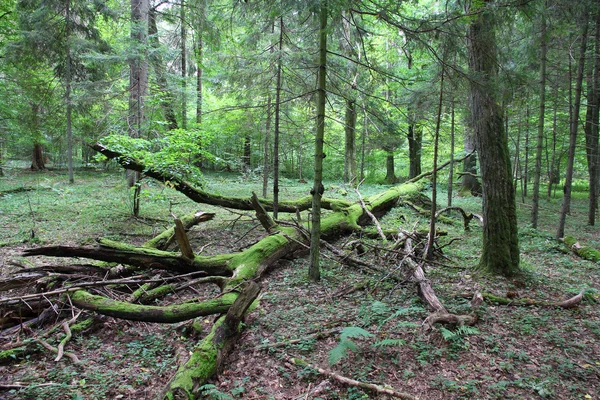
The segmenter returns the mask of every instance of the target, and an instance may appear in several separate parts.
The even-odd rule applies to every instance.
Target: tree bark
[[[279,204],[279,186],[280,164],[279,153],[280,131],[280,118],[282,79],[282,56],[283,34],[283,18],[281,15],[279,19],[280,26],[277,61],[276,84],[275,115],[274,137],[273,150],[273,216],[276,220],[278,218]]]
[[[490,9],[494,2],[489,2],[482,5],[469,28],[469,67],[472,74],[470,85],[473,126],[475,131],[476,145],[480,158],[483,193],[483,248],[479,264],[480,268],[490,273],[508,276],[516,274],[519,270],[519,252],[515,197],[512,179],[507,137],[502,118],[503,114],[495,98],[494,85],[497,74],[496,47],[493,25],[493,16]]]
[[[598,207],[598,200],[600,184],[600,153],[599,148],[600,86],[600,14],[596,16],[595,27],[596,31],[595,36],[594,59],[593,69],[588,79],[588,89],[585,130],[586,150],[589,178],[589,195],[588,224],[592,226],[595,225],[596,215]]]
[[[181,126],[183,130],[187,129],[187,48],[186,44],[187,38],[186,16],[185,7],[185,0],[180,0],[180,21],[181,25],[180,28],[181,50],[181,80],[182,102],[182,119]]]
[[[566,217],[570,210],[570,206],[572,186],[572,181],[574,169],[574,164],[579,116],[583,79],[584,75],[585,57],[587,43],[588,25],[588,11],[587,8],[584,12],[579,56],[575,90],[573,102],[573,109],[571,114],[569,142],[569,150],[567,162],[567,167],[565,180],[563,201],[561,207],[558,227],[555,238],[560,240],[565,234]]]
[[[156,82],[160,96],[160,104],[163,110],[164,116],[167,123],[167,129],[172,130],[177,129],[178,125],[173,105],[174,101],[173,91],[169,90],[167,79],[167,73],[165,69],[165,64],[160,52],[161,52],[156,19],[157,11],[153,8],[149,10],[148,23],[149,42],[153,49],[149,61],[153,67],[156,78]]]
[[[386,172],[385,183],[388,184],[392,184],[396,183],[395,168],[394,154],[393,151],[388,151],[386,157]]]
[[[74,183],[73,160],[73,148],[72,125],[72,109],[71,86],[72,76],[71,65],[72,61],[71,52],[71,5],[70,0],[67,0],[66,5],[66,49],[65,82],[66,90],[65,94],[66,108],[66,125],[67,147],[67,153],[68,175],[69,183]]]
[[[543,8],[541,18],[541,30],[540,34],[541,38],[540,71],[540,101],[538,121],[538,132],[536,146],[536,150],[533,193],[532,203],[531,220],[532,228],[537,229],[538,222],[539,202],[540,183],[542,171],[542,156],[544,133],[545,109],[545,96],[546,74],[546,67],[547,45],[546,30],[545,7]]]
[[[35,143],[33,148],[32,161],[31,170],[37,171],[46,170],[44,156],[43,147],[41,143]]]
[[[311,281],[318,281],[320,277],[319,259],[320,253],[321,221],[321,200],[324,190],[322,182],[324,151],[323,153],[325,122],[326,84],[327,27],[327,16],[328,10],[326,0],[321,5],[319,18],[320,22],[319,39],[319,61],[318,84],[317,117],[315,144],[314,167],[314,181],[312,191],[312,218],[310,252],[310,262],[308,274]]]
[[[356,144],[356,124],[357,116],[355,99],[346,99],[345,122],[345,127],[344,125],[345,136],[344,181],[353,186],[357,184]]]
[[[475,151],[475,139],[474,132],[471,126],[472,122],[469,122],[466,126],[464,141],[464,150],[466,154],[470,154],[463,162],[463,172],[460,192],[464,195],[469,193],[473,196],[481,196],[481,190],[482,192],[481,184],[477,178],[477,154]]]

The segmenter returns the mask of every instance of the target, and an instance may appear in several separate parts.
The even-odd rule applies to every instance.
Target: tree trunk
[[[416,113],[413,106],[409,103],[407,111],[408,125],[407,137],[409,148],[409,180],[421,174],[421,163],[422,141],[422,127],[417,126]],[[407,57],[408,70],[412,69],[412,55],[408,49],[404,47],[404,51]]]
[[[386,157],[386,172],[385,183],[388,184],[392,184],[396,183],[395,168],[395,164],[394,155],[393,151],[388,151]]]
[[[479,12],[474,18],[469,28],[469,66],[472,76],[470,87],[473,126],[475,131],[476,145],[480,158],[483,193],[483,249],[479,264],[480,268],[494,274],[513,275],[519,271],[519,253],[515,197],[512,179],[507,137],[502,118],[503,114],[495,98],[494,86],[497,75],[496,46],[493,24],[493,16],[490,9],[470,10]],[[493,1],[480,6],[486,8],[493,6]]]
[[[181,0],[180,7],[180,20],[181,25],[180,29],[181,43],[181,72],[182,104],[182,121],[181,126],[183,130],[187,129],[187,49],[186,44],[187,36],[186,21],[185,4],[185,0]]]
[[[451,104],[451,134],[450,141],[451,139],[450,148],[450,160],[448,180],[448,189],[447,206],[450,207],[452,206],[453,189],[454,177],[454,158],[455,150],[454,152],[455,144],[455,106],[454,97],[452,97]]]
[[[70,42],[71,30],[71,13],[70,0],[67,0],[66,5],[66,52],[65,79],[66,91],[65,95],[66,105],[67,157],[69,183],[74,183],[73,160],[73,149],[72,126],[72,110],[71,87],[72,76],[71,65],[71,46]]]
[[[46,170],[45,163],[43,148],[42,144],[40,143],[35,143],[33,149],[32,159],[31,170],[38,171]]]
[[[472,122],[470,122],[465,126],[464,145],[464,150],[466,154],[471,154],[463,161],[463,172],[460,192],[464,195],[469,193],[473,196],[481,196],[482,188],[477,176],[477,154],[475,151],[475,136],[474,131],[471,126]]]
[[[279,152],[280,130],[281,85],[282,81],[282,54],[283,34],[284,28],[282,15],[279,19],[280,25],[280,32],[278,46],[276,82],[275,116],[274,136],[273,155],[273,216],[276,220],[278,217],[279,203],[279,181],[280,167]]]
[[[147,47],[148,29],[149,0],[131,0],[131,39],[135,47],[131,52],[129,64],[130,70],[129,105],[128,127],[130,136],[134,138],[141,138],[144,122],[144,110],[145,98],[148,92],[148,67],[146,45]],[[139,215],[140,201],[140,187],[137,183],[141,176],[140,172],[136,172],[128,171],[128,185],[135,188],[133,192],[133,213],[135,216]]]
[[[173,105],[174,99],[173,93],[169,89],[167,79],[167,72],[165,69],[165,64],[161,54],[156,17],[157,11],[153,8],[149,10],[148,21],[148,25],[149,41],[150,45],[153,49],[149,60],[153,67],[156,78],[156,82],[160,96],[160,103],[169,130],[173,130],[178,128],[178,125]]]
[[[251,137],[249,133],[247,133],[244,137],[243,147],[242,166],[242,172],[245,173],[249,173],[251,169]]]
[[[557,71],[554,94],[553,109],[554,107],[553,114],[552,141],[552,147],[550,163],[548,174],[549,183],[547,193],[547,198],[550,199],[552,195],[552,189],[554,184],[558,184],[560,180],[558,169],[556,166],[556,151],[557,141],[558,103],[558,92],[559,72]]]
[[[326,86],[327,27],[327,16],[328,10],[327,3],[325,0],[321,5],[319,18],[320,22],[319,39],[319,61],[318,84],[317,116],[315,142],[314,169],[314,178],[313,187],[311,191],[312,197],[312,219],[310,249],[310,262],[308,274],[311,281],[316,281],[320,280],[319,258],[320,254],[321,222],[321,200],[324,190],[322,182],[324,151],[323,153],[325,122]]]
[[[531,217],[532,228],[537,229],[538,222],[539,200],[540,183],[542,170],[542,156],[544,133],[545,109],[545,96],[546,74],[546,63],[547,47],[545,11],[545,7],[542,11],[541,22],[541,33],[540,76],[540,101],[538,121],[538,130],[536,150],[534,181]]]
[[[589,178],[589,197],[588,224],[592,226],[595,225],[596,214],[598,207],[598,200],[600,181],[599,129],[598,128],[600,112],[599,101],[600,103],[600,81],[599,77],[600,69],[600,13],[596,18],[595,26],[596,30],[593,70],[588,78],[588,89],[585,130],[586,146],[586,150]]]
[[[346,99],[345,122],[345,148],[344,181],[351,185],[357,185],[356,145],[356,121],[357,117],[356,108],[356,101],[353,99]]]
[[[566,217],[570,210],[570,206],[572,186],[572,181],[574,169],[574,164],[579,116],[583,79],[584,75],[585,57],[587,43],[588,25],[588,9],[584,11],[579,57],[575,91],[573,102],[573,109],[571,113],[569,143],[569,150],[567,162],[567,167],[565,180],[563,201],[561,207],[559,221],[555,238],[560,239],[564,237],[565,231]]]
[[[263,198],[267,198],[269,175],[270,167],[269,158],[270,140],[271,120],[272,112],[271,114],[272,100],[271,94],[269,91],[267,101],[267,113],[265,131],[264,145],[263,158],[263,179],[262,194]]]
[[[526,96],[526,107],[525,130],[525,158],[523,166],[522,183],[522,200],[523,204],[528,194],[528,189],[529,171],[528,167],[529,163],[529,154],[530,150],[529,137],[529,118],[530,114],[528,101],[530,96]]]
[[[437,170],[438,158],[439,130],[440,131],[441,118],[443,102],[443,90],[445,69],[444,68],[444,64],[442,64],[439,99],[437,117],[434,138],[433,174],[432,175],[432,199],[430,223],[428,238],[425,254],[425,258],[429,260],[433,258],[433,253],[435,237],[436,216],[437,188],[437,178],[438,174]]]

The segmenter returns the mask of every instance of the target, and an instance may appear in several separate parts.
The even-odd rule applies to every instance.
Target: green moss
[[[194,349],[190,358],[184,365],[180,367],[173,379],[169,385],[169,389],[164,398],[168,398],[169,394],[176,390],[185,392],[191,400],[195,398],[193,392],[196,383],[203,383],[216,373],[218,353],[220,349],[216,342],[216,331],[223,325],[225,320],[225,316],[221,316],[213,326],[211,331]]]
[[[21,346],[23,347],[18,347],[13,349],[0,351],[0,364],[9,363],[17,359],[23,355],[27,353],[27,346]]]
[[[563,240],[565,244],[579,256],[584,259],[589,261],[596,262],[600,262],[600,251],[592,247],[588,246],[575,246],[578,242],[576,238],[572,236],[565,236]]]
[[[131,320],[165,323],[173,323],[188,320],[200,316],[222,313],[226,312],[237,297],[237,293],[231,292],[217,298],[204,301],[197,303],[191,303],[177,304],[163,307],[157,306],[138,305],[111,299],[101,296],[94,295],[82,290],[73,293],[72,298],[73,303],[82,308],[94,311],[101,314]]]

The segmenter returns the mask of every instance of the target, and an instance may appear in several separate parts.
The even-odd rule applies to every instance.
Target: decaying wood
[[[405,232],[406,239],[404,248],[406,256],[402,259],[408,266],[413,279],[417,285],[417,290],[418,294],[432,313],[425,319],[422,325],[423,331],[427,332],[433,329],[435,323],[440,323],[454,325],[474,325],[478,319],[477,311],[481,303],[481,295],[478,293],[475,294],[471,303],[473,310],[472,314],[464,315],[458,315],[449,313],[437,296],[429,280],[425,278],[424,271],[420,264],[414,261],[414,251],[412,245],[412,239],[410,234]]]
[[[219,318],[213,327],[209,335],[204,338],[194,349],[189,360],[180,367],[159,398],[163,399],[182,398],[195,399],[199,387],[220,370],[225,359],[233,347],[240,330],[240,324],[249,307],[257,297],[260,291],[259,285],[251,281],[246,283],[245,287],[225,315]]]
[[[436,220],[444,213],[451,211],[459,211],[463,217],[464,229],[466,231],[470,231],[469,224],[473,218],[477,218],[483,225],[483,217],[477,214],[473,213],[468,213],[460,207],[453,206],[451,207],[447,207],[440,210],[434,215]]]
[[[113,262],[130,265],[143,269],[160,269],[178,272],[195,272],[202,271],[212,275],[230,275],[232,270],[227,267],[228,262],[234,255],[208,256],[195,256],[192,260],[184,257],[178,253],[170,252],[144,247],[137,247],[102,239],[99,246],[50,246],[27,249],[21,254],[26,257],[40,255],[59,257],[82,257],[100,261]]]
[[[145,243],[144,243],[143,247],[154,248],[160,250],[166,250],[175,238],[175,226],[173,226]],[[187,215],[180,218],[186,232],[192,227],[198,224],[198,223],[208,221],[213,219],[215,215],[214,213],[210,213],[198,211],[193,214]]]
[[[490,293],[482,293],[483,300],[490,303],[495,303],[508,306],[534,306],[552,308],[563,308],[568,309],[578,307],[582,301],[585,291],[583,289],[580,293],[566,300],[557,302],[537,300],[526,298],[515,297],[511,298],[498,296]],[[469,298],[473,295],[464,293],[459,296],[465,298]]]
[[[252,193],[251,201],[255,211],[257,218],[263,227],[267,232],[270,232],[276,228],[277,224],[271,217],[264,208],[255,192]]]
[[[362,382],[340,375],[332,371],[321,368],[310,364],[301,358],[295,357],[288,357],[287,360],[291,363],[303,367],[307,367],[315,370],[321,374],[329,377],[346,386],[357,387],[396,398],[411,400],[417,400],[418,398],[409,394],[386,388],[378,385]]]
[[[581,245],[577,239],[572,236],[565,236],[562,240],[569,249],[575,253],[575,254],[584,259],[590,261],[597,263],[600,262],[600,251],[592,247],[588,246]]]
[[[359,199],[359,201],[364,211],[368,216],[376,227],[377,231],[379,235],[385,243],[387,241],[387,237],[386,236],[383,232],[382,228],[374,214],[370,212],[365,203],[361,194],[358,189],[356,187],[355,191]]]
[[[179,218],[174,218],[175,226],[175,236],[179,246],[179,248],[183,256],[184,257],[189,260],[193,260],[195,256],[186,233],[185,228],[182,222]]]

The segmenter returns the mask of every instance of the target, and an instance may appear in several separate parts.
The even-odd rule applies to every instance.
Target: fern
[[[218,390],[216,386],[212,384],[205,384],[199,388],[200,394],[205,398],[215,400],[234,400],[232,396],[229,395]]]
[[[398,310],[380,323],[378,329],[379,329],[388,322],[402,315],[408,315],[417,313],[423,311],[423,308],[419,307],[406,307],[408,308],[403,308]]]
[[[348,350],[355,352],[359,350],[355,343],[348,339],[350,338],[371,337],[374,335],[369,332],[361,328],[357,327],[347,327],[342,330],[340,337],[340,343],[334,348],[329,352],[328,359],[330,366],[332,366],[340,361],[347,356]]]
[[[453,331],[443,327],[440,328],[440,331],[445,341],[459,340],[466,336],[471,335],[478,334],[480,333],[478,329],[470,326],[462,325]]]
[[[359,327],[345,327],[342,331],[340,337],[341,340],[343,341],[349,338],[355,338],[364,337],[366,338],[371,337],[374,335],[369,332]]]
[[[388,346],[399,347],[405,345],[406,343],[404,340],[400,339],[393,339],[389,338],[380,341],[374,344],[373,343],[373,347],[390,347]]]

